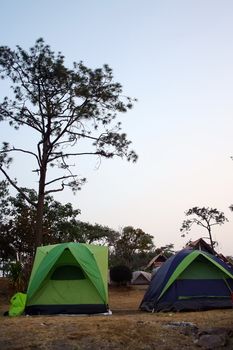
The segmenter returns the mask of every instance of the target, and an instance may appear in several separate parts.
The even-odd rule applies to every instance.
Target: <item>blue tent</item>
[[[174,311],[197,310],[202,310],[222,308],[231,308],[233,305],[232,299],[233,293],[233,270],[224,262],[219,258],[203,251],[184,249],[168,259],[153,277],[149,286],[140,305],[140,309],[146,311]]]

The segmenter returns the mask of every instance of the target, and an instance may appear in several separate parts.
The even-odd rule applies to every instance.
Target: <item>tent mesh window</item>
[[[51,280],[81,280],[85,279],[85,276],[81,268],[77,266],[67,265],[62,265],[64,266],[60,266],[55,269],[51,276]]]

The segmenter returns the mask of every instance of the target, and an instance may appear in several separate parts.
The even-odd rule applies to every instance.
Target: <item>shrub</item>
[[[15,290],[16,292],[22,291],[25,289],[25,285],[23,275],[23,269],[22,264],[18,261],[14,263],[12,263],[10,264],[9,275],[11,284]]]
[[[131,281],[132,277],[132,273],[130,269],[127,266],[123,265],[117,265],[119,266],[115,266],[110,269],[110,280],[120,285],[125,285]]]

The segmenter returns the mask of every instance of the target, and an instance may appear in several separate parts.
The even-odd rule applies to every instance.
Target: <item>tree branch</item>
[[[24,192],[21,188],[16,185],[16,184],[9,176],[4,170],[1,166],[0,168],[0,172],[1,170],[2,172],[5,176],[9,182],[23,197],[27,202],[35,207],[37,206],[36,203],[31,200]]]
[[[61,188],[57,189],[49,190],[44,192],[45,195],[48,195],[50,193],[59,192],[64,190],[65,185],[62,183],[61,186]]]
[[[66,175],[68,176],[63,176],[50,181],[45,184],[45,186],[49,185],[57,181],[70,178],[73,177],[73,178],[77,176],[78,175]]]
[[[53,161],[57,159],[71,156],[75,156],[90,155],[97,155],[102,156],[108,158],[110,158],[114,156],[114,154],[113,152],[107,153],[103,151],[99,151],[95,152],[87,152],[73,153],[59,154],[59,155],[52,158],[48,160],[48,163]]]
[[[213,223],[208,226],[221,225],[224,223],[218,222],[214,223]]]
[[[5,110],[4,112],[8,114],[9,115],[5,117],[9,117],[7,118],[11,119],[20,124],[26,125],[30,127],[39,132],[41,132],[41,130],[37,127],[36,126],[31,124],[26,121],[16,117],[17,116],[13,116],[9,111]]]
[[[78,119],[81,116],[78,116],[74,117],[76,110],[84,108],[88,101],[88,99],[86,98],[82,105],[75,108],[74,108],[69,120],[64,128],[54,140],[53,139],[52,145],[55,145],[62,137],[67,131],[69,127],[73,125]]]
[[[72,135],[81,137],[96,141],[98,141],[104,134],[102,133],[99,137],[95,137],[91,136],[85,134],[72,131],[68,131],[69,135]],[[62,144],[60,143],[70,142],[68,139],[67,141],[57,142],[56,141],[56,145]]]
[[[197,219],[192,219],[195,220],[195,223],[207,229],[208,227],[209,226],[205,226],[202,222]]]
[[[39,166],[39,160],[38,156],[34,153],[30,151],[25,150],[18,148],[14,148],[13,146],[13,148],[8,150],[0,151],[0,155],[2,153],[7,153],[11,152],[16,151],[32,155],[37,159],[38,164]]]

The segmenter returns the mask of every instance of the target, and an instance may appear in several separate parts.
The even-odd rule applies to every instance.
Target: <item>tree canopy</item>
[[[0,200],[4,205],[0,206],[0,257],[4,262],[20,260],[23,264],[28,258],[33,256],[34,242],[34,226],[36,214],[36,208],[28,203],[23,196],[19,193],[14,197],[9,195],[6,184],[3,180],[0,184],[0,192],[2,196]],[[71,203],[63,204],[54,200],[52,196],[47,196],[45,200],[43,228],[43,241],[47,244],[53,244],[67,242],[71,241],[83,243],[90,243],[105,244],[110,247],[114,245],[120,234],[104,225],[86,223],[77,219],[80,213],[80,209],[74,209]],[[36,193],[33,189],[29,189],[22,189],[32,200]]]
[[[138,269],[146,266],[148,262],[156,252],[153,241],[154,237],[146,233],[139,228],[135,229],[131,226],[126,227],[119,232],[106,226],[80,221],[78,218],[80,213],[80,209],[74,209],[71,203],[63,204],[57,201],[51,196],[45,196],[43,228],[42,228],[43,240],[45,244],[55,244],[73,241],[74,242],[105,245],[109,247],[109,263],[110,267],[123,264],[133,269]],[[34,247],[34,226],[36,215],[36,208],[28,202],[20,192],[13,196],[9,195],[7,181],[0,181],[0,201],[2,205],[0,207],[0,260],[5,264],[11,262],[20,261],[23,265],[32,259]],[[32,201],[37,195],[35,190],[23,188],[22,189]]]
[[[114,253],[117,261],[122,264],[126,264],[128,266],[132,268],[134,267],[134,260],[136,259],[136,255],[142,255],[145,259],[145,255],[155,250],[154,249],[153,236],[144,232],[141,228],[135,228],[131,226],[128,226],[123,228],[118,239],[115,244],[115,249]],[[137,260],[142,261],[142,258]]]
[[[19,46],[15,51],[6,46],[0,47],[0,70],[1,78],[10,80],[13,97],[6,96],[0,104],[0,121],[6,121],[14,128],[23,131],[23,127],[29,128],[35,137],[36,145],[33,149],[10,144],[7,139],[3,144],[0,153],[0,171],[14,188],[32,205],[36,208],[35,227],[35,247],[43,243],[43,220],[45,196],[60,191],[69,186],[73,191],[77,191],[86,180],[71,171],[71,164],[70,159],[76,163],[77,157],[93,155],[99,157],[112,158],[116,156],[135,162],[137,158],[136,153],[129,148],[131,143],[127,138],[126,134],[121,132],[121,123],[115,119],[119,113],[124,113],[131,109],[134,101],[132,98],[123,96],[121,84],[114,82],[112,69],[106,63],[102,68],[92,69],[88,68],[81,62],[74,62],[71,69],[66,67],[64,57],[59,51],[56,55],[42,39],[38,39],[35,44],[28,52]],[[38,189],[34,200],[17,184],[16,180],[9,175],[8,168],[12,162],[12,156],[18,153],[26,155],[37,165],[33,170],[38,176]],[[48,178],[49,167],[57,167],[60,171],[60,176],[56,171],[56,176]]]

